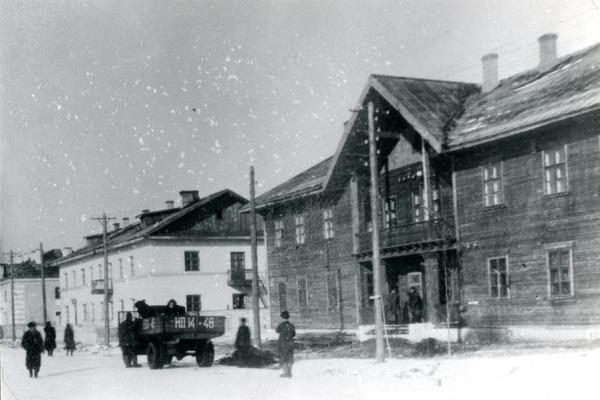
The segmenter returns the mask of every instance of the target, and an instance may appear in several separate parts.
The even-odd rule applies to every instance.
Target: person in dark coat
[[[24,334],[21,341],[21,345],[26,351],[26,367],[29,371],[30,377],[34,377],[37,378],[41,364],[41,355],[44,350],[44,343],[41,335],[39,331],[37,331],[35,322],[28,322],[28,329]]]
[[[51,323],[49,320],[44,328],[45,341],[44,339],[44,347],[48,354],[48,356],[53,356],[53,352],[56,347],[56,331],[54,327],[52,327]]]
[[[400,323],[401,319],[399,303],[399,296],[396,288],[392,288],[388,297],[389,307],[388,322],[392,322],[396,324]]]
[[[418,323],[422,322],[422,315],[423,303],[422,299],[417,291],[416,287],[412,286],[410,289],[408,295],[408,308],[410,315],[410,323]]]
[[[238,329],[235,342],[235,346],[239,356],[241,366],[247,365],[249,357],[249,353],[251,345],[251,335],[249,327],[246,324],[246,318],[240,318],[240,325]]]
[[[181,316],[185,315],[186,311],[184,306],[179,306],[175,300],[173,299],[172,299],[168,301],[167,306],[165,313],[166,316]]]
[[[68,322],[67,324],[64,333],[64,342],[67,355],[73,355],[73,352],[75,348],[75,345],[74,332],[70,324]]]
[[[279,334],[278,343],[279,360],[284,372],[280,377],[292,377],[292,367],[294,359],[294,338],[296,334],[294,325],[289,320],[289,315],[288,311],[284,311],[280,314],[284,321],[277,326],[276,331]]]
[[[121,347],[123,360],[127,368],[134,367],[140,367],[137,361],[137,353],[136,348],[138,344],[138,326],[133,319],[131,312],[126,312],[126,319],[120,324],[118,329],[119,345]]]

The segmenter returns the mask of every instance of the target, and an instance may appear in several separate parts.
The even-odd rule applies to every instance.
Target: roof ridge
[[[370,77],[377,78],[377,77],[388,78],[401,79],[408,80],[423,81],[443,83],[459,84],[466,85],[481,86],[480,84],[473,82],[460,81],[448,80],[438,79],[424,78],[405,76],[396,75],[380,74],[370,74]]]

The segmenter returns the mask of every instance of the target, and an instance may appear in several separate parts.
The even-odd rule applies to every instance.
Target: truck
[[[179,315],[160,315],[141,317],[137,313],[131,312],[136,316],[135,320],[137,327],[137,345],[135,350],[137,355],[146,355],[149,369],[161,369],[165,365],[170,364],[174,357],[179,360],[189,355],[194,356],[199,367],[209,367],[213,365],[214,359],[214,347],[210,339],[224,335],[225,328],[225,317],[221,316]],[[119,321],[124,321],[126,312],[119,312]]]

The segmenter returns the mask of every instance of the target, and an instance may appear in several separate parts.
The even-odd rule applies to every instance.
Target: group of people
[[[56,347],[56,331],[51,322],[47,322],[44,328],[44,340],[41,334],[36,328],[36,323],[32,321],[27,324],[28,329],[24,333],[21,340],[21,345],[26,351],[26,367],[29,371],[30,377],[37,379],[41,365],[41,355],[45,350],[51,357]],[[67,355],[72,355],[75,348],[74,332],[70,324],[65,327],[64,342]]]
[[[280,365],[283,370],[281,377],[292,377],[292,367],[294,360],[294,338],[296,334],[294,325],[289,320],[289,312],[284,310],[281,314],[283,321],[277,326],[276,331],[279,335],[278,342],[278,351]],[[242,365],[246,365],[250,354],[251,344],[251,336],[249,327],[246,324],[246,318],[241,318],[235,342],[235,346],[240,358]]]
[[[422,322],[423,316],[423,301],[416,287],[412,286],[409,290],[407,300],[404,304],[403,308],[400,308],[400,298],[396,288],[392,288],[388,296],[387,319],[388,322],[397,323],[418,323]]]

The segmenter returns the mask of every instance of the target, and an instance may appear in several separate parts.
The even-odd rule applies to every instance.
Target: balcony
[[[250,296],[252,293],[252,281],[253,273],[252,269],[238,269],[234,270],[228,270],[228,286],[240,291]],[[261,300],[264,306],[268,307],[267,293],[267,289],[264,283],[264,278],[259,275],[258,284],[258,293]]]
[[[97,280],[92,280],[91,290],[91,294],[104,294],[104,281],[103,279],[99,279]],[[108,280],[108,295],[112,295],[113,291],[112,286],[112,280]]]
[[[388,252],[396,250],[402,250],[406,251],[412,248],[416,250],[420,248],[438,244],[442,244],[446,241],[454,242],[454,224],[440,219],[432,220],[404,225],[398,225],[388,228],[380,230],[380,247],[382,252]],[[367,253],[372,251],[372,232],[364,232],[357,235],[358,243],[358,250],[357,254]]]

